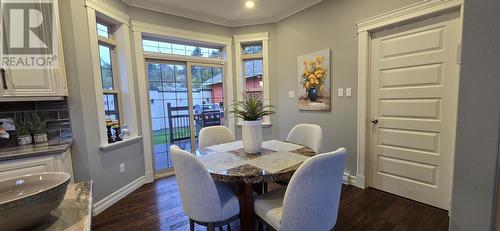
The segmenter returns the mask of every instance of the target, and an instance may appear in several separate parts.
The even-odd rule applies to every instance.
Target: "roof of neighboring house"
[[[222,83],[222,74],[217,74],[219,75],[213,76],[213,77],[206,80],[203,84],[204,86],[215,85],[213,84],[218,84]],[[246,76],[247,80],[249,78],[259,77],[261,75],[256,75],[258,76]]]

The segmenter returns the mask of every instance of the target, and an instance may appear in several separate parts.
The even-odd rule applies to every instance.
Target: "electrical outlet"
[[[126,164],[122,163],[120,165],[120,173],[124,173],[125,171],[125,165]]]
[[[288,93],[288,97],[291,98],[295,98],[295,92],[293,91],[289,91]]]
[[[1,120],[0,118],[0,127],[4,129],[6,131],[13,131],[15,130],[15,126],[13,121],[10,119],[6,118],[2,118]]]

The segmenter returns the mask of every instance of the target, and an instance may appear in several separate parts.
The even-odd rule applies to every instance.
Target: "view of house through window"
[[[102,87],[103,91],[104,109],[106,119],[112,120],[114,124],[121,124],[120,117],[119,105],[120,99],[119,94],[119,90],[115,81],[115,71],[113,67],[114,59],[114,51],[115,46],[109,43],[110,41],[114,41],[111,33],[111,29],[109,25],[97,21],[96,30],[97,30],[99,46],[98,45],[99,53],[99,61]]]
[[[169,151],[169,147],[173,144],[180,146],[182,149],[193,152],[198,146],[198,132],[205,126],[224,125],[224,102],[223,79],[223,66],[219,65],[205,64],[192,64],[188,62],[181,62],[159,61],[147,60],[147,72],[149,88],[153,149],[155,166],[156,172],[172,168],[172,163]]]
[[[263,66],[262,49],[262,43],[253,43],[251,44],[242,45],[242,52],[244,80],[244,89],[246,93],[255,94],[260,97],[261,100],[263,100],[263,78],[262,80],[263,71],[262,64]]]

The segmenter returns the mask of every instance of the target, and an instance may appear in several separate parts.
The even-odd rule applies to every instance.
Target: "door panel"
[[[222,65],[156,60],[147,60],[150,109],[154,160],[156,174],[173,169],[169,148],[174,144],[189,152],[195,152],[198,147],[198,134],[203,127],[219,125],[224,125],[224,98],[223,85],[224,69]]]
[[[370,110],[371,118],[378,118],[378,123],[372,125],[370,130],[369,179],[369,186],[442,208],[449,209],[450,202],[458,91],[458,66],[455,61],[460,37],[459,16],[456,12],[383,31],[372,36],[371,49],[371,99]]]

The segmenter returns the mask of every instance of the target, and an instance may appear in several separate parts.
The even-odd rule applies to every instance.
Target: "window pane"
[[[144,39],[143,42],[143,51],[149,52],[153,52],[171,54],[186,56],[192,56],[210,58],[222,58],[221,52],[223,50],[219,48],[212,48],[200,46],[194,46],[185,44],[173,43],[160,42]]]
[[[103,36],[104,37],[109,38],[109,27],[106,25],[99,23],[97,23],[97,33],[99,36]]]
[[[147,52],[159,52],[159,46],[158,42],[149,40],[143,40],[143,50]]]
[[[262,45],[260,44],[245,44],[247,45],[242,45],[242,50],[243,54],[257,54],[262,53]]]
[[[107,118],[114,120],[118,120],[119,122],[118,103],[118,95],[115,93],[104,93],[104,105],[106,119]]]
[[[107,46],[103,45],[99,45],[100,62],[101,76],[103,90],[104,89],[112,90],[113,88],[113,78],[112,69],[111,52],[111,48]]]
[[[262,75],[262,59],[256,59],[254,60],[244,60],[245,76],[248,77],[258,76]]]

